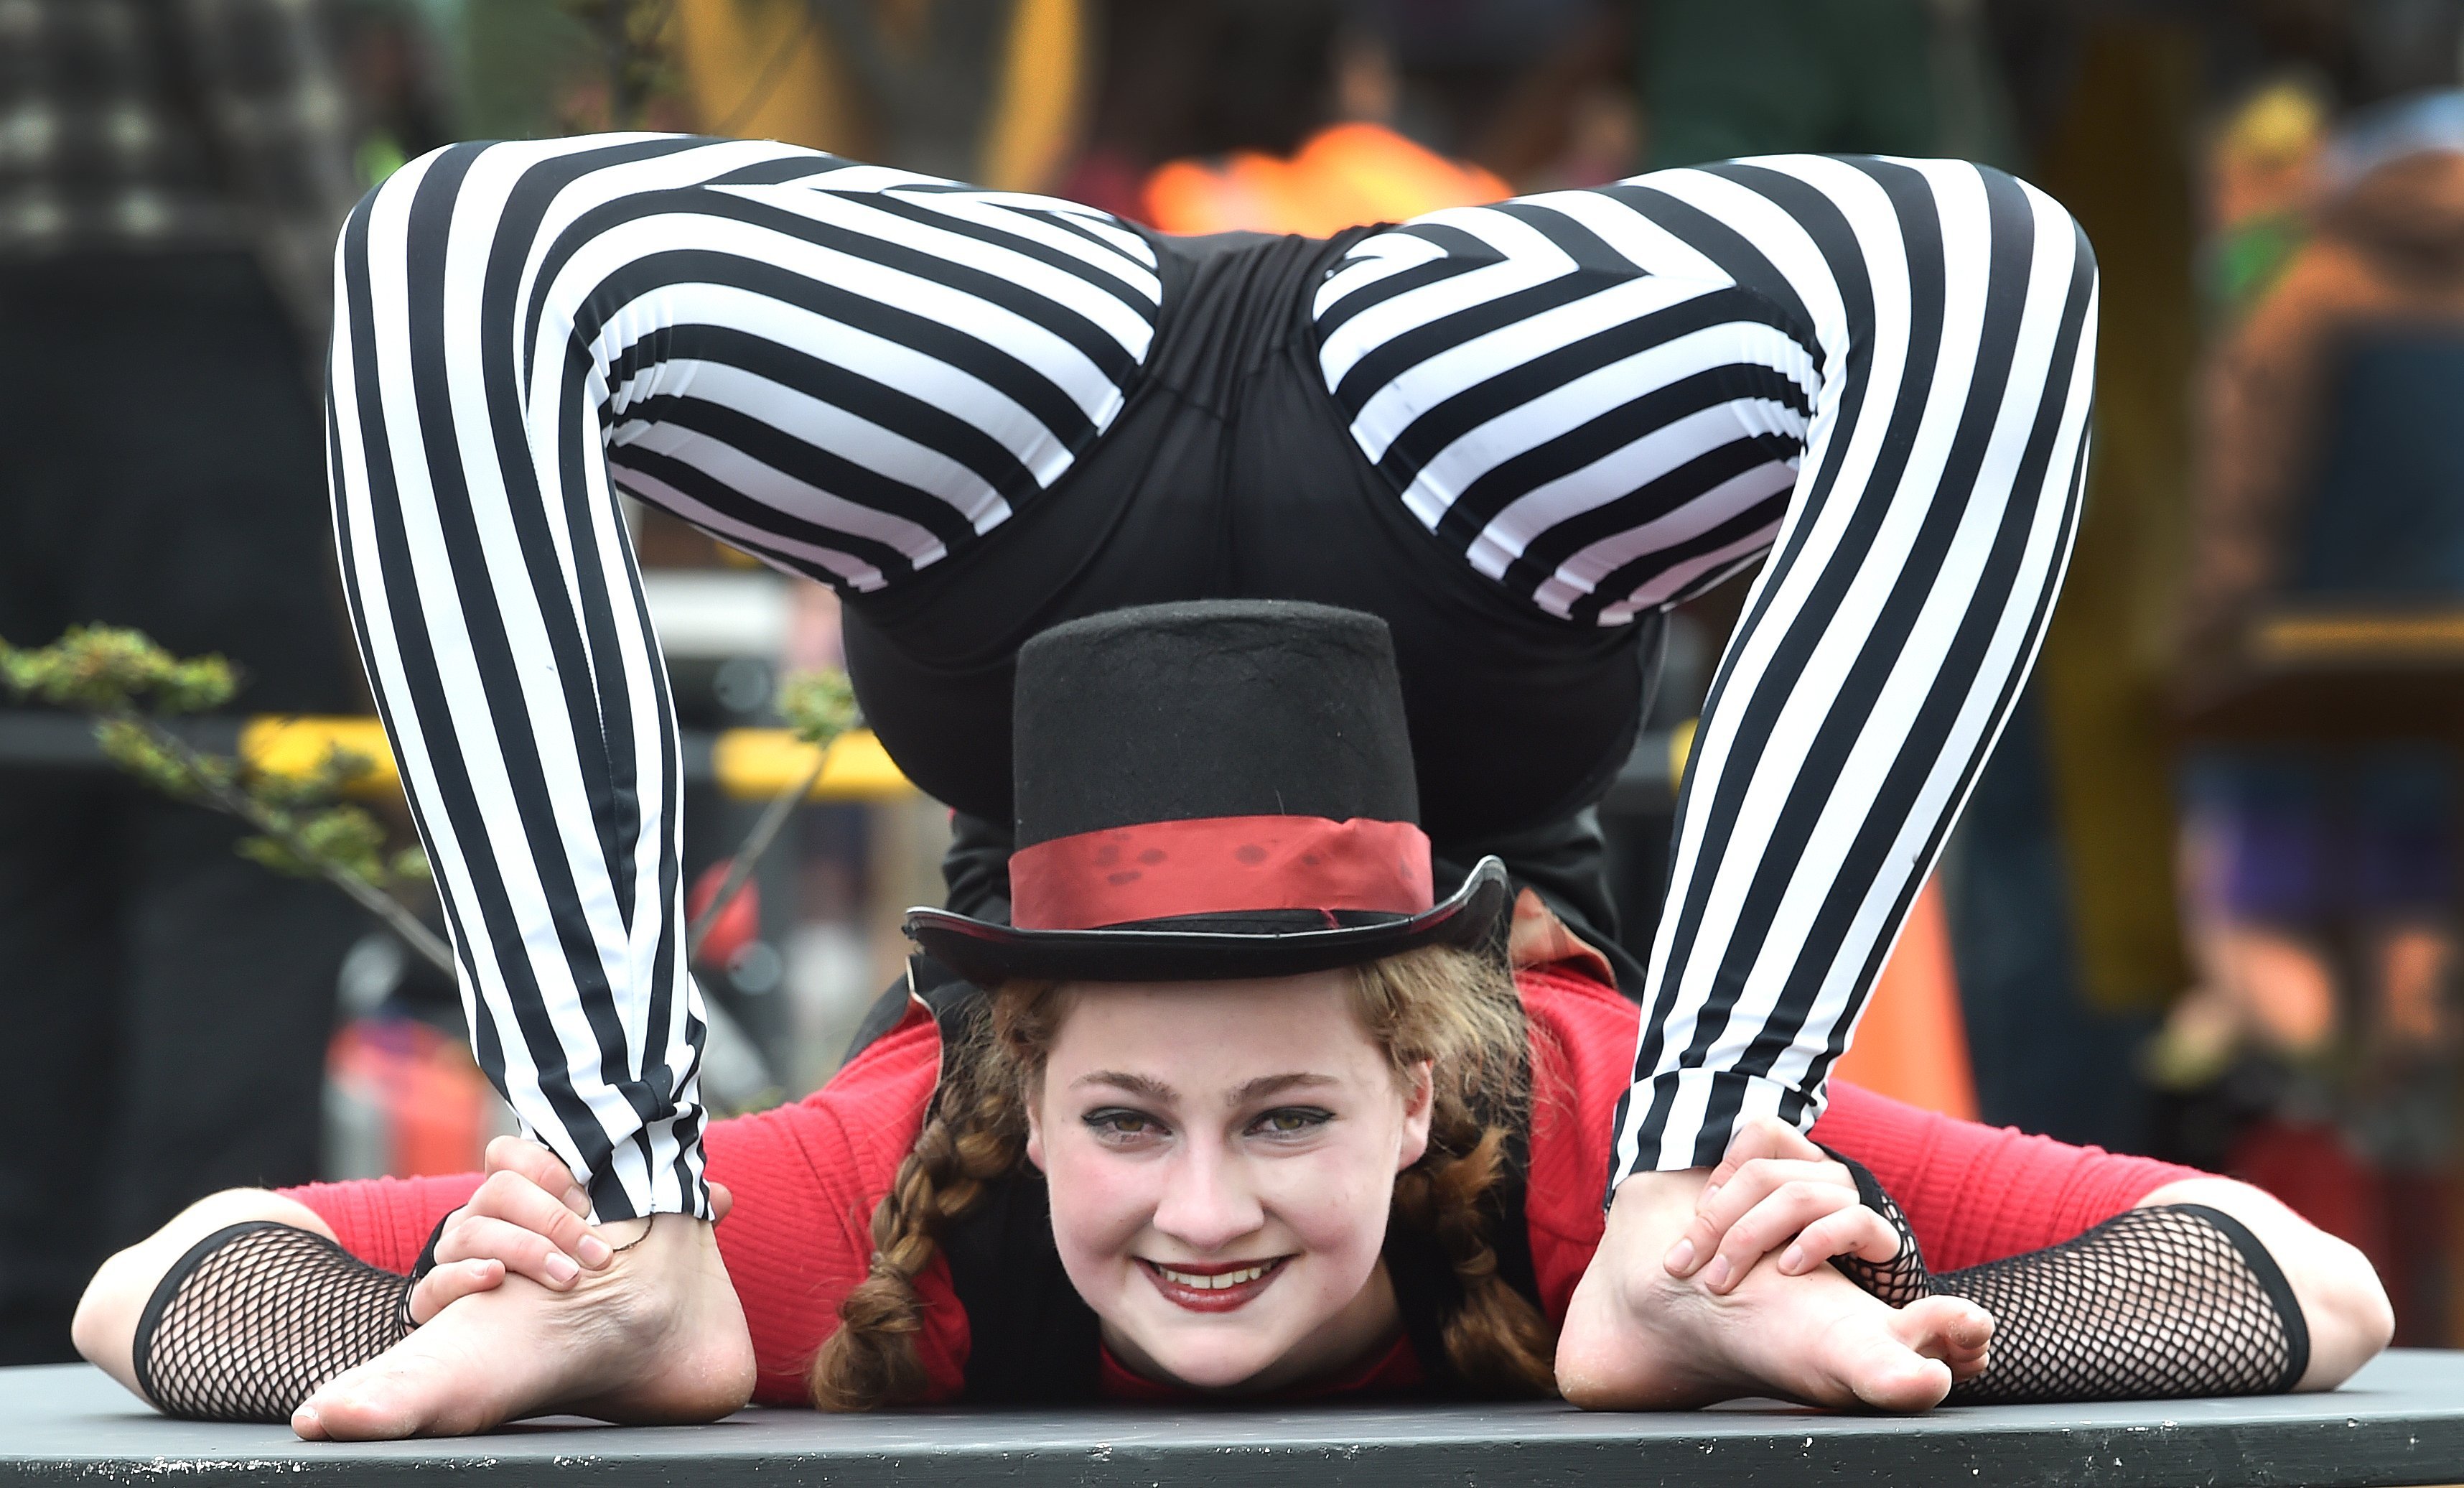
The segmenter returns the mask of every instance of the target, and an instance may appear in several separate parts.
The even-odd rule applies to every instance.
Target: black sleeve
[[[1987,1370],[1952,1388],[1948,1403],[1969,1404],[2174,1398],[2283,1392],[2295,1387],[2308,1367],[2307,1321],[2281,1270],[2257,1237],[2231,1214],[2201,1205],[2176,1205],[2128,1210],[2059,1245],[1937,1276],[1928,1273],[1906,1217],[1864,1166],[1833,1151],[1855,1177],[1862,1202],[1889,1219],[1902,1238],[1899,1253],[1884,1264],[1839,1256],[1833,1264],[1863,1288],[1898,1307],[1934,1294],[1966,1297],[1983,1306],[1996,1322]]]
[[[2308,1369],[2309,1344],[2305,1319],[2279,1267],[2255,1236],[2234,1217],[2205,1206],[2180,1205],[2128,1210],[2060,1245],[1935,1277],[1936,1294],[1967,1297],[1984,1306],[1997,1323],[1986,1373],[1953,1388],[1950,1402],[1968,1404],[2191,1397],[2284,1392]]]
[[[165,1274],[140,1318],[133,1344],[133,1365],[143,1394],[166,1414],[188,1419],[287,1423],[295,1410],[328,1380],[380,1354],[408,1335],[411,1278],[364,1264],[323,1236],[295,1227],[261,1220],[229,1227],[200,1240]]]

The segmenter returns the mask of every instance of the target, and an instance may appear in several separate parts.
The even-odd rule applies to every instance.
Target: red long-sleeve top
[[[723,1260],[743,1302],[760,1372],[755,1398],[766,1404],[803,1404],[808,1363],[836,1324],[839,1303],[869,1270],[870,1214],[918,1133],[940,1069],[938,1029],[917,1005],[905,1019],[804,1101],[712,1124],[705,1137],[709,1177],[732,1189],[736,1206],[715,1232]],[[2060,1242],[2135,1205],[2151,1191],[2195,1170],[1941,1117],[1835,1080],[1814,1138],[1864,1163],[1903,1207],[1932,1268],[1948,1271]],[[1608,987],[1564,963],[1516,974],[1532,1036],[1533,1112],[1526,1213],[1540,1300],[1558,1322],[1602,1234],[1601,1181],[1609,1166],[1613,1103],[1630,1085],[1639,1011]],[[407,1272],[439,1219],[468,1199],[480,1175],[314,1185],[287,1192],[319,1212],[349,1252],[380,1267]],[[916,1282],[924,1302],[920,1352],[938,1399],[957,1395],[969,1346],[968,1323],[938,1258]],[[1349,1385],[1393,1389],[1419,1377],[1405,1341]],[[1106,1362],[1104,1388],[1117,1397],[1152,1397],[1162,1392]]]

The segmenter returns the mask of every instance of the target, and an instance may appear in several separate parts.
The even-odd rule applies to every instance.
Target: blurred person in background
[[[2354,620],[2464,605],[2464,451],[2453,437],[2451,411],[2464,394],[2464,94],[2437,94],[2365,112],[2331,140],[2311,94],[2284,84],[2259,92],[2223,130],[2215,155],[2218,302],[2230,317],[2211,362],[2183,641],[2182,700],[2196,740],[2182,762],[2184,900],[2201,984],[2178,1005],[2155,1049],[2157,1075],[2178,1087],[2214,1087],[2231,1114],[2224,1160],[2370,1253],[2387,1280],[2406,1341],[2442,1339],[2448,1170],[2454,1155],[2457,789],[2451,678],[2383,673],[2261,688],[2252,679],[2262,633],[2277,617],[2322,614]]]
[[[323,433],[310,379],[323,344],[335,230],[359,189],[334,36],[309,0],[0,0],[0,404],[10,409],[11,456],[0,470],[0,637],[35,646],[84,621],[138,626],[178,654],[224,653],[245,671],[242,705],[255,711],[359,711],[335,594],[323,488]],[[23,1052],[12,1092],[22,1110],[40,1113],[39,1137],[0,1153],[0,1365],[73,1359],[67,1324],[80,1286],[99,1258],[206,1192],[235,1183],[297,1182],[318,1174],[319,1088],[338,966],[357,917],[324,885],[278,878],[234,854],[235,824],[127,783],[0,767],[0,1013]]]
[[[2330,124],[2330,102],[2320,88],[2301,78],[2284,78],[2260,87],[2233,111],[2215,140],[2210,165],[2210,231],[2202,279],[2211,314],[2221,327],[2235,326],[2277,283],[2298,251],[2308,241]]]

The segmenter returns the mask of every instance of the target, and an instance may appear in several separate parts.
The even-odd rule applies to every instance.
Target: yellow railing
[[[2464,611],[2406,613],[2280,613],[2262,617],[2253,630],[2253,651],[2261,660],[2278,662],[2365,662],[2378,660],[2432,660],[2464,657]]]
[[[309,775],[335,746],[371,761],[372,768],[354,785],[353,793],[373,798],[400,793],[394,759],[379,720],[361,717],[260,716],[243,724],[238,748],[243,761],[256,769],[296,777]],[[784,729],[738,728],[710,734],[711,774],[725,793],[738,799],[770,799],[803,778],[812,764],[815,750]],[[887,800],[913,794],[913,789],[870,730],[856,730],[833,742],[825,768],[808,798],[815,801]],[[1683,783],[1695,740],[1698,720],[1687,719],[1670,731],[1667,768],[1672,794]]]
[[[816,746],[798,741],[788,729],[746,729],[724,730],[715,736],[713,748],[714,772],[723,791],[739,798],[768,798],[792,788],[811,768]],[[832,742],[824,771],[808,799],[815,800],[884,799],[912,793],[913,789],[870,730],[855,730]]]
[[[354,785],[354,793],[376,796],[398,793],[401,788],[393,756],[378,719],[356,717],[271,716],[250,719],[242,728],[238,753],[253,768],[279,775],[303,776],[315,770],[333,747],[367,758],[373,767]],[[741,728],[722,731],[711,737],[712,768],[717,784],[729,796],[763,800],[789,788],[810,769],[816,747],[797,741],[788,729]],[[885,799],[907,795],[913,789],[869,730],[857,730],[832,743],[825,768],[808,798],[816,801]]]

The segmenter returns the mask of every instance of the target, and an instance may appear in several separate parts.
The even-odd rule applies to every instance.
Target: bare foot
[[[1587,1409],[1651,1410],[1688,1409],[1744,1395],[1774,1395],[1822,1406],[1916,1412],[1938,1405],[1954,1382],[1983,1372],[1992,1322],[1983,1309],[1962,1299],[1933,1298],[1895,1310],[1826,1266],[1803,1276],[1784,1276],[1768,1257],[1725,1295],[1668,1274],[1661,1259],[1693,1216],[1705,1172],[1642,1174],[1619,1186],[1602,1243],[1573,1299],[1555,1360],[1558,1382],[1567,1399]]]
[[[567,1411],[627,1424],[673,1424],[715,1420],[740,1409],[750,1397],[756,1367],[742,1309],[720,1260],[711,1224],[681,1215],[656,1215],[637,1243],[625,1243],[645,1228],[638,1220],[601,1231],[620,1251],[605,1270],[584,1270],[568,1290],[555,1291],[517,1274],[493,1290],[459,1298],[388,1352],[334,1379],[309,1398],[293,1417],[294,1430],[307,1439],[361,1440],[473,1433],[530,1415]]]

